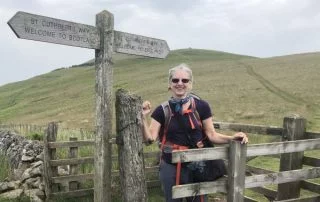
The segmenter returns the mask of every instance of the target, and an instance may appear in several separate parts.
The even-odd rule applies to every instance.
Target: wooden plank
[[[213,148],[207,148],[197,149],[193,149],[182,151],[173,151],[172,156],[172,162],[175,163],[179,162],[179,161],[183,162],[187,162],[203,160],[223,159],[227,159],[228,157],[228,147],[217,147]]]
[[[84,182],[82,181],[90,180],[94,178],[94,174],[92,173],[90,173],[88,174],[69,175],[63,176],[52,177],[52,178],[53,183],[64,183],[72,181],[79,181]]]
[[[212,182],[205,182],[189,184],[183,185],[173,186],[172,191],[172,196],[174,199],[179,198],[187,197],[196,195],[201,195],[213,193],[222,192],[226,193],[227,191],[227,178],[224,178],[224,177]]]
[[[136,55],[140,55],[150,57],[161,58],[165,58],[168,54],[170,50],[165,40],[157,39],[149,37],[138,35],[126,33],[124,32],[114,31],[114,51],[116,52]]]
[[[72,159],[68,159],[54,160],[50,160],[51,167],[52,166],[59,166],[66,165],[77,164],[94,163],[94,158],[92,157],[79,157],[81,158]]]
[[[267,198],[272,199],[274,200],[277,196],[277,191],[270,189],[269,189],[265,187],[253,187],[255,188],[250,188],[250,190],[251,190],[258,193],[262,194],[267,197]]]
[[[63,192],[51,193],[50,196],[58,199],[69,198],[82,197],[90,195],[93,195],[94,191],[92,187],[91,189],[84,189],[76,190],[69,192]]]
[[[246,196],[244,198],[244,202],[258,202],[258,201]]]
[[[58,148],[71,147],[75,147],[90,146],[94,146],[94,143],[96,143],[92,140],[80,140],[76,141],[69,141],[53,142],[49,142],[48,144],[49,148]]]
[[[314,192],[320,194],[320,184],[314,183],[315,182],[306,181],[302,181],[301,184],[301,188],[308,190],[312,192]]]
[[[305,134],[306,138],[311,139],[315,139],[320,138],[320,132],[305,132]]]
[[[152,181],[147,181],[147,187],[150,188],[161,187],[161,183],[160,180],[150,180]]]
[[[19,11],[9,20],[8,24],[18,38],[45,42],[59,44],[80,47],[92,49],[100,49],[100,40],[97,28],[93,26],[62,20],[28,13]]]
[[[246,169],[246,171],[251,173],[252,175],[257,174],[265,174],[272,173],[276,173],[276,172],[268,170],[265,169],[252,166],[248,166],[247,164]]]
[[[315,167],[320,167],[320,159],[318,158],[316,158],[304,156],[303,159],[303,164],[306,165],[307,165]]]
[[[309,197],[297,198],[285,200],[281,200],[279,201],[277,200],[273,202],[319,202],[320,200],[320,196],[311,196]]]
[[[215,121],[214,126],[216,129],[225,130],[239,131],[247,133],[265,134],[270,135],[282,135],[283,128],[282,128],[274,126],[253,125],[249,124],[230,123],[224,122],[216,122]]]
[[[299,152],[307,150],[311,150],[318,149],[320,148],[320,139],[315,139],[311,140],[300,140],[283,142],[279,142],[262,144],[258,144],[248,145],[247,152],[247,157],[254,156],[270,155],[284,153]]]
[[[69,158],[74,159],[76,159],[78,156],[78,147],[70,147],[69,152]],[[77,175],[79,170],[79,165],[77,164],[70,164],[69,174],[72,175]],[[69,181],[69,190],[75,190],[79,189],[80,185],[79,182],[75,181],[71,181],[70,183]],[[73,137],[70,137],[69,140],[72,141],[77,141],[77,138]]]
[[[270,155],[284,153],[298,152],[308,150],[320,149],[320,139],[313,139],[311,140],[300,140],[294,141],[280,142],[260,144],[253,144],[247,146],[247,157],[255,156]],[[215,148],[211,148],[195,149],[183,151],[174,151],[172,154],[172,162],[175,163],[179,161],[183,162],[187,162],[203,160],[226,159],[227,155],[228,147],[217,147]]]
[[[257,175],[246,177],[245,182],[245,188],[261,187],[267,185],[283,183],[309,179],[320,177],[320,168],[311,168],[309,169],[304,169],[289,171],[285,171],[277,173],[272,173],[260,175]]]
[[[152,167],[145,167],[145,172],[148,173],[155,173],[159,172],[159,166],[154,166]]]
[[[243,202],[244,200],[244,185],[245,181],[246,155],[246,144],[242,144],[238,141],[231,141],[230,143],[228,163],[229,163],[228,168],[228,186],[227,201],[239,202]]]

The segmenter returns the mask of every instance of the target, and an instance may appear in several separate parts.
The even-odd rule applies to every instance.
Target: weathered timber
[[[57,166],[68,165],[73,164],[73,165],[77,164],[94,163],[94,158],[92,157],[80,157],[82,158],[72,159],[66,159],[54,160],[50,160],[51,167],[52,166]]]
[[[75,181],[79,181],[83,182],[87,180],[90,180],[94,178],[94,174],[90,173],[89,174],[85,174],[71,175],[62,176],[52,177],[53,184],[54,183],[61,183],[63,184],[67,182]]]
[[[98,30],[96,27],[67,21],[28,13],[19,11],[9,20],[8,24],[14,32],[18,38],[27,39],[32,40],[66,45],[87,48],[96,49],[100,49],[100,40]]]
[[[244,202],[258,202],[258,201],[246,196],[244,198]]]
[[[185,197],[194,196],[195,193],[198,193],[198,195],[202,195],[207,194],[221,192],[226,193],[227,191],[227,178],[222,177],[222,178],[212,182],[205,182],[197,183],[182,185],[173,186],[172,191],[172,197],[175,198],[181,198]]]
[[[255,174],[263,174],[274,173],[276,172],[272,171],[256,167],[252,166],[248,166],[247,164],[246,168],[247,172],[251,173],[252,175]]]
[[[289,141],[300,140],[306,138],[304,137],[306,130],[306,121],[304,118],[297,115],[293,115],[284,118],[283,125],[284,130],[282,136],[282,141]],[[302,150],[299,152],[291,153],[287,153],[281,154],[280,161],[280,171],[285,171],[292,170],[301,169],[303,165],[302,159],[304,154]],[[278,193],[277,200],[282,200],[294,198],[299,198],[300,194],[300,181],[293,182],[282,184],[278,184]]]
[[[314,192],[320,194],[320,184],[314,183],[315,182],[306,181],[302,181],[301,184],[301,188],[308,190],[312,192]]]
[[[159,166],[154,166],[152,167],[145,167],[145,174],[152,173],[158,173],[159,171]],[[113,177],[117,176],[120,176],[120,170],[114,170],[112,171],[112,175]]]
[[[247,157],[255,156],[268,155],[279,154],[284,153],[299,152],[307,150],[320,149],[320,139],[313,139],[311,140],[300,140],[294,141],[280,142],[261,144],[253,144],[247,146]],[[172,154],[172,162],[175,163],[180,161],[183,162],[187,162],[203,160],[223,159],[227,158],[227,153],[228,147],[217,147],[215,148],[194,149],[183,151],[174,151]]]
[[[180,162],[178,161],[184,162],[188,162],[202,160],[206,160],[223,159],[227,159],[228,157],[228,147],[217,147],[213,148],[208,148],[196,149],[181,151],[173,151],[172,154],[172,162],[175,163]]]
[[[245,178],[245,188],[248,188],[259,187],[267,185],[284,183],[296,181],[301,180],[310,179],[320,177],[320,168],[311,168],[309,169],[302,169],[289,171],[285,171],[276,173],[272,173],[259,175],[250,176]]]
[[[320,159],[318,158],[316,158],[304,156],[303,159],[303,164],[306,165],[307,165],[315,167],[320,167]]]
[[[320,132],[305,132],[305,137],[308,139],[315,139],[320,138]]]
[[[57,133],[58,128],[56,123],[52,122],[48,124],[48,127],[45,134],[44,141],[44,148],[43,152],[44,156],[44,176],[45,188],[46,196],[47,196],[46,200],[49,200],[49,197],[51,193],[57,190],[57,186],[53,184],[52,178],[53,176],[57,176],[58,172],[57,167],[53,166],[50,165],[50,160],[52,159],[56,159],[56,149],[51,149],[48,147],[48,143],[54,141],[56,141]]]
[[[79,168],[78,164],[70,164],[69,171],[69,175],[77,175],[78,173]],[[69,158],[77,158],[78,156],[78,147],[70,147],[69,152]],[[69,183],[69,190],[75,190],[79,189],[80,183],[76,181],[72,181],[70,182]],[[72,141],[77,141],[77,138],[73,137],[70,137],[69,140]]]
[[[280,142],[261,144],[257,144],[249,145],[247,149],[247,157],[254,156],[269,155],[285,153],[299,152],[307,150],[319,149],[320,147],[320,139],[314,139],[310,140],[302,140],[292,141]]]
[[[85,196],[92,195],[94,192],[93,188],[89,189],[84,189],[76,190],[69,192],[65,192],[51,193],[50,197],[54,198],[54,197],[58,199],[65,198],[84,197],[82,196]]]
[[[228,186],[227,201],[239,202],[243,202],[244,200],[244,187],[245,179],[246,157],[246,149],[247,145],[245,144],[241,144],[240,141],[236,141],[232,140],[230,143],[229,152],[229,156],[228,161],[229,159],[228,172]]]
[[[255,188],[251,188],[249,189],[258,193],[262,194],[270,199],[272,198],[273,200],[275,199],[277,195],[277,191],[272,190],[264,187],[253,187]]]
[[[134,34],[116,31],[114,31],[114,51],[116,52],[137,55],[141,55],[149,57],[161,58],[165,58],[168,54],[170,50],[165,40],[162,40]]]
[[[94,192],[94,202],[111,202],[111,150],[111,145],[109,142],[112,132],[112,119],[113,115],[112,111],[113,107],[112,102],[113,81],[112,54],[113,50],[112,43],[114,39],[113,33],[114,23],[114,18],[112,14],[106,11],[103,11],[96,15],[96,26],[100,34],[100,49],[95,50],[96,88],[95,89],[96,93],[96,126],[95,149],[95,169]]]
[[[8,22],[8,24],[18,38],[45,42],[65,45],[86,48],[99,50],[101,47],[101,40],[99,27],[72,22],[24,12],[18,11]],[[108,41],[113,44],[113,51],[123,53],[159,58],[165,58],[168,54],[170,50],[165,40],[158,39],[113,30],[109,30],[114,36],[114,41]]]
[[[283,130],[283,128],[272,126],[255,125],[247,124],[232,123],[222,122],[216,122],[215,121],[214,126],[216,129],[225,130],[239,131],[247,133],[268,134],[266,135],[281,135]]]
[[[131,95],[126,91],[121,89],[116,92],[116,122],[118,139],[124,144],[118,145],[118,150],[120,174],[120,184],[122,192],[122,201],[127,202],[143,202],[147,201],[146,180],[144,168],[144,164],[143,147],[142,140],[143,140],[141,127],[142,123],[141,117],[142,109],[142,101],[141,97]]]
[[[94,146],[94,144],[95,142],[91,140],[79,140],[77,141],[67,141],[53,142],[49,142],[48,144],[49,148],[56,148],[73,147],[90,146]]]
[[[320,168],[312,168],[310,169],[306,169],[290,171],[285,171],[278,173],[272,173],[259,175],[249,176],[245,177],[245,188],[249,188],[260,187],[267,185],[276,184],[295,181],[298,180],[302,180],[320,177]],[[212,193],[221,192],[227,193],[227,178],[221,178],[216,181],[212,182],[206,182],[190,184],[174,186],[172,190],[173,192],[173,198],[180,198],[185,197],[192,196],[198,191],[200,191],[199,194],[208,194]]]
[[[320,196],[308,196],[310,197],[298,198],[290,199],[278,201],[278,200],[273,201],[276,202],[319,202],[320,200]]]

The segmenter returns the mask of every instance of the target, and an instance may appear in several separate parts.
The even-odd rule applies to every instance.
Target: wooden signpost
[[[116,52],[130,54],[159,58],[165,58],[170,51],[166,41],[158,39],[137,35],[116,31],[114,29],[114,19],[113,14],[106,11],[102,11],[96,15],[96,27],[72,22],[28,13],[19,11],[9,20],[8,24],[18,38],[33,40],[92,49],[95,49],[96,87],[96,132],[95,159],[94,202],[111,202],[111,145],[109,142],[112,132],[112,99],[113,83],[112,52]]]

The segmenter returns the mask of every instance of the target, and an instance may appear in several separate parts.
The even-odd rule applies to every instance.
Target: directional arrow
[[[93,26],[57,19],[28,13],[19,11],[8,21],[8,24],[18,38],[52,43],[73,46],[94,49],[100,49],[100,38],[98,29]],[[158,39],[132,34],[116,31],[114,29],[114,41],[113,50],[116,52],[152,57],[161,58],[165,58],[170,51],[166,41]]]
[[[87,48],[95,49],[99,49],[100,45],[100,39],[97,28],[93,26],[76,23],[47,17],[38,15],[31,14],[19,11],[9,20],[8,24],[14,32],[18,38],[33,40],[66,45]]]
[[[165,40],[157,39],[138,35],[132,34],[116,31],[114,31],[114,51],[117,52],[137,55],[141,55],[150,57],[161,58],[165,58],[168,54],[170,50]]]

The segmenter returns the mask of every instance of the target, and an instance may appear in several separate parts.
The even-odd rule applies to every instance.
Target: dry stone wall
[[[31,201],[44,201],[45,199],[44,185],[42,177],[43,169],[43,146],[40,141],[35,141],[29,140],[13,132],[8,130],[4,130],[0,129],[0,154],[6,156],[9,162],[12,172],[12,176],[8,176],[4,181],[0,181],[0,198],[15,198],[23,196],[30,197]]]

